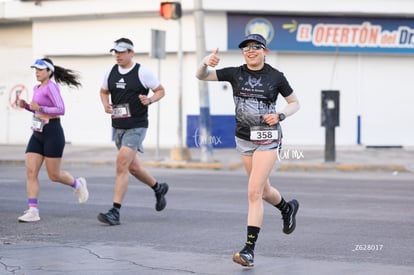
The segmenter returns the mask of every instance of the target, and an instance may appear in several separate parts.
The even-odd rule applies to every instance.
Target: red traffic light
[[[177,19],[181,18],[182,12],[181,7],[181,3],[179,2],[161,2],[160,5],[160,15],[165,19]]]

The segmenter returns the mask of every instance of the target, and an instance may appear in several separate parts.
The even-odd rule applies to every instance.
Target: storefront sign
[[[228,14],[228,49],[237,49],[238,44],[244,36],[250,33],[260,33],[267,39],[269,49],[279,51],[289,51],[340,52],[367,53],[405,53],[414,54],[414,19],[398,18],[366,18],[344,17],[318,17],[296,16],[276,16]]]

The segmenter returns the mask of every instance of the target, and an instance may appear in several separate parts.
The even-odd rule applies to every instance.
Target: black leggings
[[[26,153],[37,153],[46,157],[55,158],[62,158],[63,152],[65,145],[65,139],[64,132],[59,119],[50,119],[48,124],[43,127],[43,132],[38,132],[34,131],[29,141],[26,149]]]

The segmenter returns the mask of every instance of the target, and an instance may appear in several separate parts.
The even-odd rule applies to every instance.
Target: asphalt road
[[[382,173],[345,173],[339,172],[317,173],[296,173],[273,172],[271,181],[282,193],[286,199],[296,198],[300,203],[296,231],[290,235],[283,235],[280,213],[273,207],[266,204],[263,226],[256,245],[255,268],[245,269],[231,261],[231,255],[241,249],[245,241],[247,207],[246,178],[242,169],[231,171],[150,168],[157,180],[168,182],[170,189],[167,195],[167,208],[161,212],[155,212],[155,198],[152,190],[131,178],[128,192],[121,211],[121,226],[110,226],[99,223],[96,218],[98,212],[106,212],[111,205],[114,176],[114,167],[104,165],[90,166],[65,166],[73,175],[87,177],[91,200],[86,204],[81,206],[70,188],[48,181],[45,171],[41,171],[41,191],[39,202],[41,221],[37,223],[18,223],[17,218],[26,209],[25,178],[24,167],[17,165],[0,165],[0,274],[223,274],[414,274],[414,210],[414,183],[411,175]]]

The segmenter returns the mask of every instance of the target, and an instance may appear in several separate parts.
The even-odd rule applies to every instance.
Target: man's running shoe
[[[284,214],[282,212],[283,226],[283,231],[285,234],[289,234],[293,232],[295,229],[296,225],[296,221],[295,217],[299,208],[299,202],[296,200],[292,200],[288,202],[289,206],[289,212],[288,212]]]
[[[25,214],[19,217],[18,216],[18,221],[21,222],[35,222],[40,221],[39,211],[31,208],[30,208],[24,212]]]
[[[97,217],[97,218],[100,222],[105,223],[109,225],[119,225],[120,223],[120,216],[119,212],[116,208],[112,208],[106,213],[100,213]]]
[[[243,250],[233,255],[233,261],[243,266],[249,267],[253,267],[254,265],[254,254],[253,250],[252,250],[247,247],[246,246]]]
[[[74,193],[77,195],[79,203],[86,203],[89,197],[89,193],[87,187],[87,183],[85,178],[79,177],[81,178],[77,178],[78,185],[76,189],[75,187]]]
[[[165,208],[167,203],[166,202],[165,195],[168,191],[169,187],[167,183],[159,183],[159,186],[158,191],[155,192],[156,199],[156,203],[155,207],[156,211],[161,211]]]

